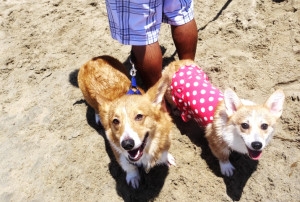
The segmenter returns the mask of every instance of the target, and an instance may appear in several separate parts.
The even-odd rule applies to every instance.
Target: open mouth
[[[257,160],[261,157],[262,151],[254,150],[252,150],[247,147],[250,158],[254,159],[252,160]]]
[[[149,134],[147,133],[140,147],[137,148],[133,150],[128,151],[129,156],[128,154],[128,156],[129,160],[135,162],[137,161],[142,157],[144,148],[145,148]]]

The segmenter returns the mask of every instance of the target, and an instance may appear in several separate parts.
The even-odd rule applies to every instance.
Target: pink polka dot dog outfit
[[[185,122],[193,118],[199,124],[205,126],[213,121],[214,113],[215,109],[219,102],[219,101],[223,100],[223,94],[216,88],[210,84],[206,74],[199,68],[194,65],[189,65],[187,66],[182,66],[173,76],[171,87],[172,93],[172,98],[178,108],[181,112],[181,117]]]

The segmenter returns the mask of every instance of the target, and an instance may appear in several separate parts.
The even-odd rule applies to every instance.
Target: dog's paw
[[[174,166],[176,166],[175,159],[169,152],[168,155],[167,159],[168,158],[167,164],[169,167],[173,165]]]
[[[221,170],[221,173],[226,176],[228,177],[232,176],[235,169],[234,167],[229,161],[224,163],[220,161],[219,162]]]
[[[135,189],[137,189],[139,186],[140,177],[138,171],[134,171],[130,172],[127,172],[126,178],[127,184],[132,186]]]
[[[95,113],[95,121],[97,125],[102,125],[102,124],[99,114]]]
[[[100,118],[98,114],[96,112],[95,115],[95,121],[98,126],[100,123]]]

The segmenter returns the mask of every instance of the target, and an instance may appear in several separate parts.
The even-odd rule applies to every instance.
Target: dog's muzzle
[[[261,156],[262,152],[262,150],[261,150],[263,146],[261,142],[255,141],[256,142],[252,142],[251,145],[252,148],[251,149],[247,147],[249,156],[254,160],[258,160]]]
[[[132,149],[135,145],[134,140],[132,139],[126,139],[128,140],[123,140],[121,144],[122,147],[126,150],[127,150],[127,151]]]
[[[149,134],[147,133],[144,138],[142,144],[138,148],[134,149],[133,150],[134,144],[134,142],[132,148],[130,143],[131,150],[127,150],[128,154],[128,160],[132,162],[136,162],[137,161],[143,156],[143,152],[145,147],[146,146]],[[125,149],[123,146],[123,141],[122,143],[122,147]]]

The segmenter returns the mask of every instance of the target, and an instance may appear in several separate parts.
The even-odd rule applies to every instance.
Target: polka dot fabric
[[[193,65],[181,67],[173,76],[171,87],[172,93],[172,98],[178,108],[181,112],[181,116],[184,121],[188,121],[192,118],[198,123],[205,126],[213,121],[214,113],[216,107],[219,102],[223,100],[223,95],[218,89],[211,85],[208,79],[206,74],[202,70],[202,69]]]

